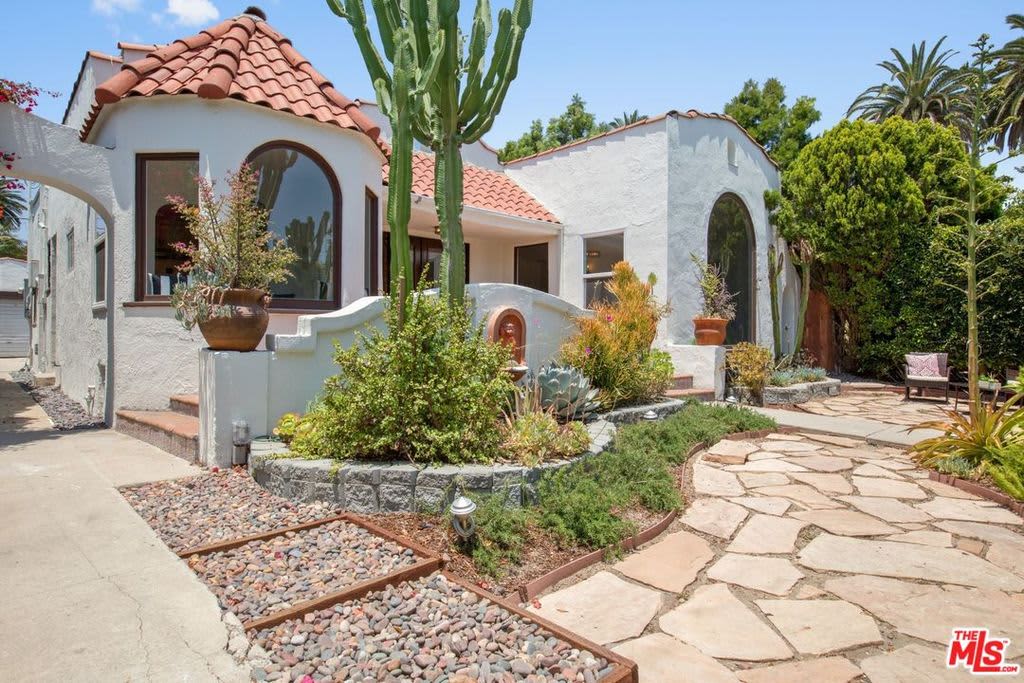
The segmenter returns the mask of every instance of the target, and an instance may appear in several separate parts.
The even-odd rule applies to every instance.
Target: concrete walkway
[[[1024,662],[1024,520],[1000,506],[931,480],[901,450],[868,445],[864,441],[814,434],[775,434],[756,441],[723,441],[695,458],[688,507],[671,531],[646,547],[576,583],[539,598],[538,613],[637,661],[642,682],[758,683],[798,681],[837,683],[866,679],[875,683],[901,683],[973,680],[965,670],[947,670],[943,657],[954,627],[988,627],[991,638],[1009,638],[1008,659]]]
[[[214,597],[116,492],[116,486],[193,474],[195,468],[150,446],[109,430],[63,433],[53,430],[44,412],[8,376],[22,364],[6,361],[0,367],[0,584],[4,605],[0,613],[0,670],[5,680],[58,681],[247,681],[249,674],[226,653],[227,633]]]
[[[845,416],[827,416],[791,410],[753,407],[755,411],[775,419],[780,427],[794,427],[805,431],[861,439],[872,445],[907,448],[924,439],[940,435],[938,431],[929,429],[911,430],[909,426],[896,425],[870,419]]]

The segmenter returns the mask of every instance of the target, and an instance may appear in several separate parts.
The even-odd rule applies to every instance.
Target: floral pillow
[[[938,378],[945,377],[945,358],[941,358],[946,354],[906,354],[905,359],[908,369],[908,375],[915,377],[934,377]]]

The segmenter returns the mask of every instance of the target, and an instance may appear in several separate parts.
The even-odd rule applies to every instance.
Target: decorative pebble
[[[331,516],[334,512],[331,507],[323,503],[299,504],[275,496],[260,486],[242,469],[201,474],[195,477],[150,483],[121,490],[122,495],[173,551],[179,552],[219,542],[271,531]]]
[[[269,653],[271,665],[254,665],[253,676],[260,672],[265,680],[283,667],[292,667],[292,680],[301,680],[302,673],[294,675],[296,665],[302,664],[314,680],[388,681],[392,680],[507,681],[597,681],[613,671],[612,663],[587,651],[577,649],[531,622],[447,580],[442,574],[435,574],[429,577],[392,586],[363,598],[316,611],[313,623],[301,618],[256,632],[252,640]],[[315,640],[328,646],[314,652],[308,645]],[[305,645],[295,643],[300,635],[306,635]]]

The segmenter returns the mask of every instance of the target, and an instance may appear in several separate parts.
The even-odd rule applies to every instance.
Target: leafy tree
[[[1024,36],[1009,40],[1001,49],[992,52],[996,61],[995,68],[999,85],[1002,89],[1000,100],[997,104],[993,115],[999,129],[995,140],[1000,150],[1007,146],[1012,150],[1019,150],[1024,142]],[[1006,17],[1006,23],[1013,29],[1024,30],[1024,14],[1013,14]]]
[[[588,138],[610,130],[611,126],[606,123],[599,123],[595,115],[587,109],[585,100],[578,93],[573,95],[565,111],[560,115],[550,119],[546,131],[539,119],[533,121],[530,129],[517,140],[508,142],[499,152],[499,160],[509,161]]]
[[[25,260],[27,257],[27,248],[25,243],[10,235],[0,235],[0,257],[6,257]]]
[[[19,181],[10,179],[0,176],[0,235],[11,235],[20,225],[22,215],[28,208],[21,191],[24,185]]]
[[[815,98],[803,96],[797,98],[792,107],[785,105],[785,88],[777,78],[768,78],[762,87],[756,80],[745,81],[741,92],[725,105],[724,111],[748,131],[769,153],[784,171],[796,157],[800,150],[812,140],[808,129],[820,120],[822,114],[815,108]]]
[[[613,128],[618,128],[633,124],[648,119],[648,115],[639,113],[639,110],[634,109],[632,112],[624,111],[622,115],[613,119],[610,125]]]
[[[957,124],[960,119],[957,105],[965,88],[965,76],[962,70],[952,68],[946,62],[957,53],[953,50],[939,51],[946,37],[944,35],[928,52],[925,41],[913,46],[909,60],[897,49],[891,48],[895,61],[887,60],[877,64],[890,74],[890,81],[870,87],[860,94],[850,106],[846,115],[877,122],[892,117],[900,117],[915,121],[925,119],[938,123]]]

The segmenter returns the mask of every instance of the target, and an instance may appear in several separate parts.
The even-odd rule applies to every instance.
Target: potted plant
[[[709,263],[694,252],[690,256],[697,269],[698,275],[697,283],[702,297],[702,308],[700,314],[694,318],[695,338],[697,345],[722,345],[725,341],[727,324],[735,318],[736,312],[734,300],[735,295],[729,292],[719,267]]]
[[[270,285],[285,281],[290,275],[289,267],[296,257],[293,251],[268,230],[269,211],[258,204],[259,174],[244,163],[237,172],[229,172],[227,176],[229,191],[221,196],[214,195],[214,183],[201,176],[197,177],[199,206],[190,205],[181,197],[167,197],[184,220],[194,241],[173,246],[189,260],[178,270],[188,275],[188,281],[174,289],[170,300],[177,318],[188,331],[198,325],[209,347],[214,350],[251,351],[257,347],[265,334],[269,321]]]

